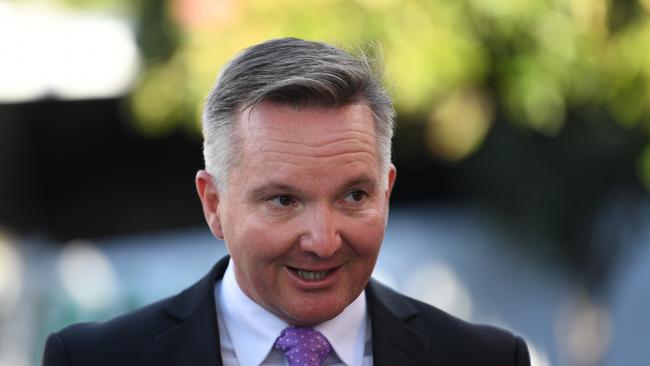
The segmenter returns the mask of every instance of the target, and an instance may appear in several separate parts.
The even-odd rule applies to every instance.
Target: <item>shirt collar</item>
[[[243,293],[236,281],[233,267],[234,263],[231,259],[225,273],[220,287],[219,306],[238,361],[241,366],[256,366],[261,364],[272,349],[275,341],[281,332],[288,324],[256,303]],[[322,333],[329,341],[339,358],[347,365],[359,365],[363,362],[367,323],[366,299],[364,290],[339,316],[313,327]]]
[[[349,365],[362,365],[363,363],[367,324],[365,289],[344,311],[334,318],[316,326],[314,328],[318,330],[328,339],[334,350],[344,364]]]
[[[234,263],[231,258],[223,278],[219,298],[219,306],[222,313],[224,322],[232,343],[239,365],[244,366],[257,366],[262,363],[272,348],[276,339],[288,324],[253,301],[241,290],[236,281],[233,267]]]

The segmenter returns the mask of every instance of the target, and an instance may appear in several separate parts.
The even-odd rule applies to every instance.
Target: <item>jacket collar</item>
[[[167,315],[178,321],[178,325],[158,335],[156,339],[157,347],[161,363],[166,366],[222,366],[217,320],[217,311],[214,299],[214,284],[222,278],[228,265],[229,255],[216,263],[210,272],[196,284],[172,298],[164,310]],[[408,326],[409,321],[415,320],[418,316],[418,310],[402,296],[377,281],[371,279],[366,289],[367,304],[372,326],[373,359],[376,366],[400,365],[435,365],[431,357],[431,341],[427,336]]]
[[[408,325],[410,321],[414,321],[419,315],[418,311],[406,298],[375,280],[371,279],[366,289],[368,308],[372,323],[373,362],[375,366],[402,365],[437,365],[431,356],[431,340],[426,336]]]
[[[217,311],[213,293],[215,283],[222,278],[228,264],[229,257],[225,257],[215,264],[211,271],[197,283],[171,299],[169,304],[162,310],[170,317],[178,321],[178,325],[158,335],[156,339],[157,348],[161,363],[166,366],[222,366],[217,320]]]

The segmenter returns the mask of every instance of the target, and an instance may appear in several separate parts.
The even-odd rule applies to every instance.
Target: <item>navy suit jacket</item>
[[[223,277],[228,261],[228,256],[219,261],[207,276],[194,285],[179,294],[103,323],[88,323],[72,325],[48,336],[43,358],[43,366],[83,365],[94,366],[155,366],[221,366],[220,345],[217,322],[217,311],[213,294],[214,284]],[[372,279],[366,288],[367,304],[372,326],[373,359],[376,366],[395,366],[418,365],[459,366],[463,365],[526,366],[530,364],[528,351],[524,340],[510,333],[491,326],[472,325],[431,306],[397,293]]]

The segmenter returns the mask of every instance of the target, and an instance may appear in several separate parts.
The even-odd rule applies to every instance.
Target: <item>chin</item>
[[[332,306],[325,309],[322,307],[322,303],[311,306],[306,306],[302,307],[296,311],[289,312],[288,316],[284,317],[287,322],[293,325],[309,327],[314,326],[332,319],[339,315],[344,310],[347,305],[340,304],[336,306]]]
[[[332,314],[322,313],[302,315],[287,321],[293,325],[305,327],[312,327],[332,319],[341,313],[340,311]]]

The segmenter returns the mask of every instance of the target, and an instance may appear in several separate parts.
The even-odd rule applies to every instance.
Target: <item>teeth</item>
[[[308,280],[319,280],[323,278],[328,275],[331,271],[315,271],[297,270],[297,275],[302,278]]]

